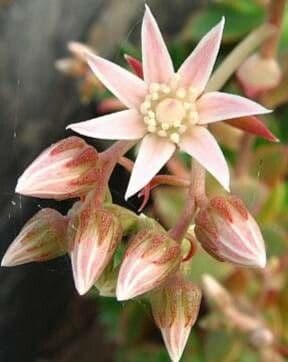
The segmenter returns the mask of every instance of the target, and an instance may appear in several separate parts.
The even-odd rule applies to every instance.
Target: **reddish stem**
[[[114,169],[116,165],[119,160],[128,150],[134,146],[135,142],[133,141],[117,141],[110,147],[99,155],[99,160],[102,165],[102,168],[98,183],[95,192],[94,199],[97,208],[103,203],[107,189],[109,180]]]
[[[271,36],[263,43],[261,51],[263,58],[274,58],[276,54],[280,36],[281,32],[281,28],[283,20],[285,10],[286,0],[271,0],[268,10],[268,18],[267,22],[270,24],[275,26],[275,30]]]
[[[186,239],[190,242],[190,248],[188,254],[184,257],[182,258],[182,262],[184,262],[189,261],[196,252],[197,250],[197,243],[195,239],[191,234],[187,233],[186,235]]]
[[[187,200],[186,204],[175,226],[171,229],[169,233],[172,238],[180,242],[184,237],[188,229],[197,210],[197,205],[202,206],[207,203],[207,199],[205,191],[205,171],[201,165],[195,160],[193,161],[191,172],[191,183],[188,191]]]

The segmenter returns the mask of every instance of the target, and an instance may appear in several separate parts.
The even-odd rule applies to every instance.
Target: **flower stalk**
[[[285,10],[286,0],[271,0],[268,9],[268,18],[267,23],[272,25],[275,29],[273,33],[267,38],[263,44],[261,49],[261,53],[262,57],[267,58],[274,58],[277,52],[279,40],[281,33],[281,29],[283,21],[284,15]]]

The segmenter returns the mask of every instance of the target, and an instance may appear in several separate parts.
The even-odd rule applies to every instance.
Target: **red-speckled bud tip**
[[[154,319],[158,327],[161,331],[166,347],[170,357],[173,362],[179,361],[182,355],[188,339],[191,329],[197,318],[201,300],[201,291],[199,287],[193,283],[185,279],[180,275],[176,275],[169,279],[165,285],[151,294],[150,300]]]
[[[68,219],[55,210],[47,208],[41,210],[32,217],[23,227],[19,234],[9,247],[2,260],[1,265],[7,267],[19,265],[31,262],[40,262],[52,259],[65,254],[67,252],[66,233]]]
[[[122,230],[119,220],[109,211],[102,209],[94,209],[90,203],[84,203],[77,212],[72,216],[68,226],[68,239],[74,280],[76,288],[80,295],[84,294],[93,286],[100,276],[103,271],[110,261],[121,238]]]
[[[181,258],[180,247],[178,243],[169,237],[166,233],[156,230],[144,229],[136,234],[128,247],[119,271],[116,293],[118,301],[122,301],[130,299],[145,293],[157,287],[172,273],[176,271],[179,266]]]
[[[263,268],[266,264],[266,254],[264,241],[258,225],[246,208],[243,202],[237,197],[232,196],[228,197],[216,197],[211,200],[206,208],[201,210],[196,218],[195,234],[205,250],[216,258],[222,261],[228,261],[232,263],[244,266],[259,267]]]
[[[25,171],[19,179],[16,188],[16,192],[23,195],[61,200],[69,198],[78,197],[84,195],[91,190],[97,181],[98,177],[97,165],[98,157],[98,153],[93,147],[88,145],[85,141],[78,137],[73,136],[62,140],[52,145],[41,153],[29,167]]]

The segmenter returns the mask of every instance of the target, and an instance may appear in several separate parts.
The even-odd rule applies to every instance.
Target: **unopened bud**
[[[68,238],[73,275],[76,288],[80,295],[85,294],[95,283],[103,271],[110,261],[121,238],[121,226],[117,218],[109,211],[102,209],[94,209],[90,203],[84,203],[82,207],[72,216],[68,226]]]
[[[118,278],[116,295],[118,300],[122,301],[130,299],[145,293],[157,287],[172,273],[178,269],[181,258],[181,253],[179,244],[168,236],[166,233],[157,230],[145,229],[138,232],[132,240],[126,251],[123,261],[121,265]]]
[[[243,202],[237,197],[232,196],[230,197],[216,197],[209,201],[208,206],[204,209],[200,210],[196,218],[196,222],[195,233],[197,238],[207,252],[219,260],[223,261],[227,261],[238,265],[264,268],[266,264],[266,256],[264,240],[258,225],[246,208]]]
[[[1,265],[7,267],[19,265],[31,262],[40,262],[49,260],[65,254],[67,252],[66,233],[67,225],[68,221],[66,217],[62,215],[57,211],[52,209],[47,208],[41,210],[32,217],[23,227],[19,234],[9,247],[2,260]]]
[[[257,54],[253,54],[241,65],[237,72],[237,76],[240,82],[244,89],[247,96],[254,98],[266,91],[276,87],[280,83],[281,77],[281,69],[276,59],[272,58],[264,58]]]
[[[52,145],[41,153],[36,159],[25,171],[19,179],[16,188],[16,192],[24,195],[45,198],[51,198],[59,200],[75,197],[83,196],[92,189],[98,179],[98,175],[96,167],[98,156],[97,152],[94,147],[88,145],[85,141],[78,137],[73,136],[62,140]]]
[[[178,275],[173,277],[159,289],[151,294],[150,300],[154,319],[161,332],[167,349],[171,359],[174,362],[179,361],[182,355],[188,339],[191,329],[197,318],[201,300],[201,291],[198,286]]]

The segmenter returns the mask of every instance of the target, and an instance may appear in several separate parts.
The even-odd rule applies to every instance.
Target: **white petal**
[[[138,77],[130,72],[111,62],[105,59],[95,55],[87,54],[87,60],[89,65],[96,76],[121,102],[129,108],[138,108],[143,101],[147,92],[147,87],[143,80]]]
[[[183,87],[187,87],[192,86],[196,88],[200,94],[205,88],[210,76],[214,66],[221,42],[224,25],[225,21],[224,16],[221,21],[204,36],[200,41],[194,50],[188,58],[187,58],[178,71],[178,73],[181,77],[181,82]]]
[[[156,21],[151,12],[148,6],[146,4],[146,9],[142,25],[142,57],[144,77],[145,80],[148,84],[153,82],[160,83],[167,83],[171,77],[174,73],[172,61]]]
[[[90,120],[69,125],[67,128],[71,129],[80,134],[90,137],[104,139],[116,139],[129,140],[138,139],[144,136],[146,132],[146,127],[143,121],[143,116],[135,110],[126,110],[95,118]]]
[[[170,158],[174,152],[176,147],[173,143],[168,140],[159,137],[151,134],[145,136],[140,146],[139,152],[133,168],[133,169],[128,186],[125,197],[126,199],[135,194],[150,182],[151,180]]]
[[[197,110],[200,118],[199,123],[204,124],[241,117],[262,114],[268,113],[272,112],[259,104],[244,97],[236,95],[219,92],[209,92],[201,96],[197,103]]]
[[[207,129],[203,127],[199,126],[194,126],[190,133],[184,136],[179,145],[180,149],[188,153],[207,169],[220,183],[228,192],[229,190],[229,169],[223,154],[215,139]]]

